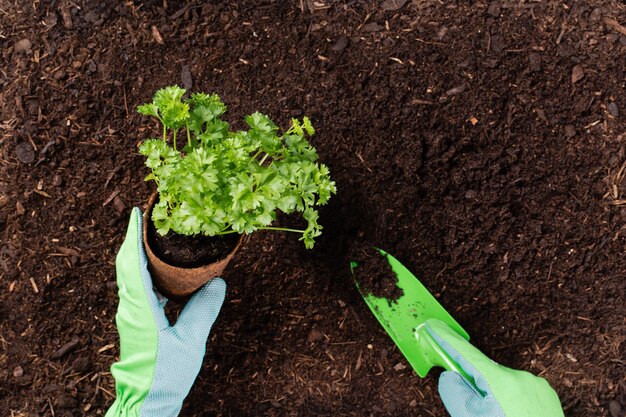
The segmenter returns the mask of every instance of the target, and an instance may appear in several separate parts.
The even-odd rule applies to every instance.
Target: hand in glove
[[[222,279],[215,278],[198,290],[189,300],[175,325],[171,326],[163,311],[167,300],[156,296],[147,266],[147,260],[142,239],[142,213],[137,207],[132,211],[125,240],[117,256],[116,267],[119,301],[116,323],[120,337],[120,360],[110,368],[116,382],[116,399],[105,417],[168,417],[177,415],[200,370],[205,351],[207,338],[224,300],[226,285]]]
[[[474,380],[474,385],[459,373],[452,371],[442,372],[439,381],[439,392],[446,408],[452,417],[564,417],[558,396],[545,379],[533,375],[527,372],[510,369],[495,363],[444,323],[433,318],[425,323],[427,330],[437,343],[462,370]]]

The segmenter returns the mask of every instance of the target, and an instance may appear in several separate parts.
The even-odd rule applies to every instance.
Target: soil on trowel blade
[[[359,285],[360,289],[363,294],[371,294],[377,297],[382,297],[386,298],[390,301],[395,301],[403,295],[403,290],[397,286],[398,278],[388,261],[387,256],[379,252],[376,248],[361,245],[353,250],[353,258],[357,265],[354,269],[354,273],[355,279]]]
[[[154,225],[150,220],[148,230],[148,239],[150,246],[157,256],[167,263],[179,267],[190,268],[197,267],[219,261],[227,257],[230,252],[235,248],[240,235],[238,234],[232,234],[221,237],[210,237],[201,235],[193,236],[186,236],[170,232],[165,236],[160,235],[156,230]]]

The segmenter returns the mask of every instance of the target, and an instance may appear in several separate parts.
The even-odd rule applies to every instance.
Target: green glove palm
[[[142,240],[142,214],[136,207],[132,212],[125,240],[117,256],[116,263],[119,303],[116,322],[120,338],[120,361],[112,366],[111,371],[116,381],[116,400],[107,413],[105,417],[168,417],[177,415],[201,367],[210,330],[219,312],[225,296],[225,282],[217,277],[200,289],[188,302],[175,325],[171,326],[164,312],[167,299],[159,300],[154,292]]]
[[[452,417],[564,417],[558,396],[545,379],[537,377],[527,372],[510,369],[494,362],[440,320],[432,319],[425,323],[426,329],[439,345],[462,370],[474,380],[475,387],[459,373],[451,371],[442,372],[439,382],[439,391],[445,406]]]

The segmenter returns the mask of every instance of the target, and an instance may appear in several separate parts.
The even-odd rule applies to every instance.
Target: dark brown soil
[[[117,357],[115,259],[132,206],[143,207],[151,189],[136,145],[155,129],[133,109],[149,100],[157,88],[177,83],[197,91],[215,91],[226,101],[234,126],[257,109],[287,128],[291,117],[309,115],[318,131],[312,142],[337,183],[338,193],[320,213],[324,234],[310,252],[292,234],[256,233],[232,261],[224,276],[228,285],[226,301],[211,334],[203,367],[182,411],[184,416],[446,416],[437,392],[436,374],[419,379],[369,312],[356,289],[349,268],[351,248],[358,239],[389,251],[412,271],[471,335],[473,343],[496,361],[543,376],[557,389],[567,416],[623,416],[626,409],[626,325],[624,321],[626,298],[626,85],[626,9],[616,0],[516,2],[364,1],[148,1],[137,2],[16,0],[0,11],[0,416],[102,416],[116,393],[109,369]]]
[[[366,295],[371,294],[377,297],[387,298],[391,302],[397,299],[403,295],[402,289],[397,286],[397,276],[388,261],[387,256],[381,253],[375,248],[365,244],[362,246],[355,245],[356,249],[353,249],[351,258],[356,264],[352,269],[354,278],[357,283],[362,294]]]

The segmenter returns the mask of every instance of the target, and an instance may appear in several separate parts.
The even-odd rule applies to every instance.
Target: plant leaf
[[[277,209],[285,213],[301,212],[308,225],[300,238],[307,248],[312,248],[322,229],[318,222],[317,205],[326,204],[336,188],[325,165],[315,163],[318,157],[316,150],[304,137],[316,133],[307,116],[301,121],[293,118],[292,125],[283,136],[279,135],[278,128],[268,116],[256,112],[244,118],[249,130],[231,131],[228,123],[221,119],[227,108],[216,94],[195,93],[183,101],[185,90],[175,85],[157,90],[152,102],[138,107],[139,113],[155,117],[168,129],[187,129],[183,154],[166,143],[164,139],[148,139],[140,145],[139,152],[146,157],[145,164],[151,171],[145,180],[155,180],[159,194],[159,202],[153,209],[152,218],[158,232],[163,235],[172,232],[187,235],[201,234],[211,236],[230,232],[249,233],[272,224],[277,219]]]

